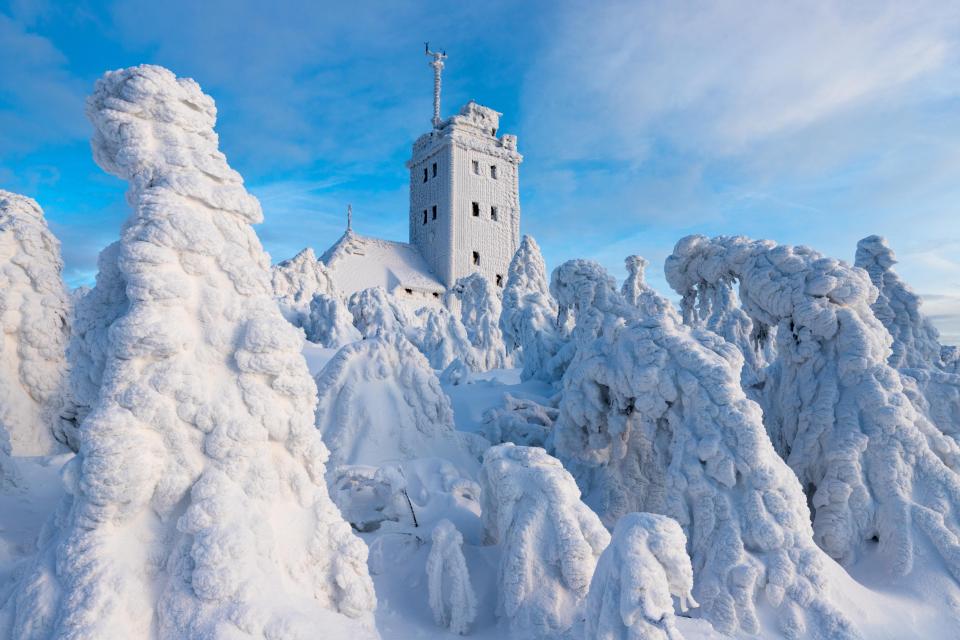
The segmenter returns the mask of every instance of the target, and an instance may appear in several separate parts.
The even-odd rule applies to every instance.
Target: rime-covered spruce
[[[779,629],[788,637],[856,638],[846,618],[831,604],[822,565],[824,556],[814,543],[805,496],[795,476],[775,452],[765,432],[759,406],[745,397],[738,380],[742,359],[739,349],[711,331],[687,327],[667,302],[649,307],[663,312],[650,314],[626,301],[600,265],[580,259],[560,265],[553,274],[551,288],[561,308],[575,320],[572,338],[576,351],[564,375],[560,412],[553,434],[556,454],[577,478],[587,501],[610,526],[630,511],[645,511],[673,517],[685,530],[694,571],[694,593],[702,615],[723,633],[760,632],[757,606],[761,597],[776,609]]]
[[[69,335],[69,302],[61,276],[63,264],[60,255],[60,244],[48,228],[41,209],[35,200],[0,189],[0,346],[0,424],[6,428],[13,455],[22,456],[46,455],[61,449],[57,441],[76,447],[75,427],[62,415],[65,402],[66,347]]]
[[[690,236],[679,241],[665,268],[669,283],[679,293],[691,296],[699,284],[737,278],[743,307],[755,323],[777,327],[778,375],[766,403],[768,429],[810,497],[815,542],[839,562],[851,564],[871,545],[879,542],[879,556],[896,576],[912,571],[916,550],[930,542],[954,576],[960,579],[960,477],[947,466],[954,446],[910,401],[904,384],[910,381],[889,365],[892,338],[871,307],[879,295],[867,272],[803,247],[794,247],[740,237]]]
[[[107,260],[115,260],[109,299],[122,287],[127,302],[109,325],[99,393],[83,422],[81,450],[63,472],[68,494],[41,539],[38,555],[24,574],[5,615],[10,625],[0,635],[18,640],[52,638],[314,638],[318,629],[352,638],[376,638],[371,619],[376,600],[366,566],[367,551],[331,502],[324,481],[325,447],[313,424],[315,389],[302,356],[299,332],[284,321],[273,298],[268,260],[250,224],[261,221],[261,210],[217,147],[214,103],[194,82],[152,65],[107,72],[88,101],[95,159],[104,170],[129,182],[127,200],[133,210]]]

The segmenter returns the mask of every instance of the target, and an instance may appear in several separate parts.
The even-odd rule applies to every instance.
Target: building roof
[[[321,261],[325,264],[339,291],[348,296],[354,292],[372,287],[381,287],[390,293],[396,294],[405,289],[428,294],[442,294],[447,290],[433,273],[418,250],[410,244],[367,237],[349,230],[321,256]]]

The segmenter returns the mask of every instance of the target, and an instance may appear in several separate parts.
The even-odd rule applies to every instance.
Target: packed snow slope
[[[250,225],[261,220],[261,209],[217,148],[214,102],[194,83],[159,67],[143,66],[108,73],[98,81],[86,109],[94,128],[93,155],[103,170],[129,181],[127,199],[133,210],[115,251],[117,283],[103,283],[126,291],[126,310],[111,323],[99,396],[81,426],[81,449],[63,470],[67,493],[3,613],[3,636],[13,638],[313,638],[318,628],[340,637],[377,637],[371,621],[376,599],[366,565],[367,551],[331,502],[324,481],[325,447],[312,422],[316,391],[300,351],[302,336],[283,319],[272,294],[269,261]]]
[[[0,425],[5,429],[14,455],[46,455],[63,448],[56,440],[66,443],[71,429],[61,417],[64,402],[66,363],[66,346],[69,334],[68,321],[68,299],[61,275],[63,264],[60,255],[60,244],[48,228],[40,206],[32,199],[6,191],[0,190],[0,351]]]

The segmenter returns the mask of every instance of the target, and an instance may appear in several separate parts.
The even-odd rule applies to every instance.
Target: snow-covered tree
[[[508,443],[490,448],[485,455],[480,475],[482,490],[482,512],[485,534],[489,542],[500,545],[501,557],[498,572],[497,616],[505,622],[512,636],[519,639],[557,638],[569,630],[581,611],[599,555],[609,542],[610,536],[596,515],[580,501],[580,493],[574,480],[557,459],[550,457],[542,448],[520,447]]]
[[[795,476],[773,449],[764,429],[759,407],[745,397],[738,378],[743,359],[738,349],[713,332],[684,325],[666,301],[657,306],[665,311],[653,316],[628,303],[613,288],[609,275],[598,264],[573,260],[554,272],[554,290],[561,308],[568,307],[577,319],[573,334],[578,349],[564,375],[560,414],[554,429],[555,452],[575,474],[588,502],[610,526],[629,511],[647,511],[675,518],[685,529],[695,572],[695,591],[703,616],[723,633],[758,632],[757,603],[761,597],[778,609],[780,629],[792,638],[810,631],[817,637],[854,637],[845,618],[829,604],[820,563],[822,555],[813,542],[805,496]]]
[[[353,533],[328,496],[323,472],[327,451],[312,422],[316,391],[300,351],[302,337],[282,318],[272,294],[268,258],[250,225],[263,219],[260,208],[217,147],[214,103],[193,80],[177,78],[166,69],[147,65],[107,73],[97,84],[86,109],[95,131],[92,143],[96,162],[108,172],[130,182],[127,199],[134,211],[122,229],[115,267],[127,293],[127,306],[110,325],[99,395],[83,423],[81,449],[63,472],[67,495],[11,602],[10,626],[2,635],[12,638],[314,638],[317,630],[344,637],[375,637],[371,619],[376,600],[366,566],[367,548]]]
[[[299,327],[303,327],[309,314],[311,301],[316,294],[324,294],[339,297],[333,280],[325,266],[317,258],[312,248],[305,248],[295,256],[272,267],[271,271],[272,289],[283,314],[290,322]]]
[[[550,436],[553,425],[557,418],[558,412],[555,407],[543,405],[531,399],[515,397],[507,392],[504,396],[502,406],[488,409],[483,416],[483,433],[492,444],[508,442],[525,446],[538,446],[550,449]]]
[[[65,350],[69,335],[68,317],[69,311],[68,297],[62,279],[62,263],[59,243],[47,226],[42,210],[34,200],[11,192],[0,190],[0,361],[0,424],[6,428],[14,456],[46,455],[58,449],[57,439],[66,442],[72,429],[61,420],[66,384]]]
[[[503,306],[500,317],[500,324],[508,354],[518,354],[523,364],[522,379],[553,379],[555,373],[549,370],[548,363],[562,345],[556,326],[558,311],[557,305],[550,293],[545,265],[538,245],[531,236],[524,236],[509,266],[507,281],[503,294]]]
[[[686,611],[687,605],[698,606],[692,596],[693,572],[686,550],[686,539],[679,524],[673,518],[647,513],[629,513],[617,522],[609,545],[601,555],[591,583],[586,604],[585,638],[591,640],[681,640],[682,636],[676,626],[672,596],[679,598],[681,610]]]
[[[348,307],[353,319],[353,323],[364,338],[398,332],[402,333],[408,322],[406,315],[400,307],[382,287],[375,287],[358,291],[351,295],[348,301]]]
[[[735,278],[739,281],[741,303],[754,322],[777,327],[778,385],[767,405],[768,428],[809,495],[816,543],[842,563],[853,563],[867,547],[878,541],[881,557],[895,575],[910,573],[917,549],[931,542],[955,577],[960,578],[960,477],[946,466],[941,457],[956,457],[955,443],[946,439],[909,400],[902,375],[888,364],[892,339],[871,308],[878,295],[866,272],[803,247],[793,247],[745,238],[690,236],[681,240],[667,262],[667,278],[677,291],[693,291],[695,283]]]
[[[453,633],[464,635],[469,631],[470,625],[476,617],[476,597],[470,581],[469,571],[462,551],[463,537],[450,520],[443,519],[435,525],[432,535],[432,544],[426,566],[429,602],[437,625],[448,629]]]
[[[854,265],[867,271],[871,281],[878,290],[877,300],[871,304],[872,311],[892,336],[892,351],[888,363],[895,368],[928,368],[939,365],[941,361],[941,346],[939,342],[939,333],[930,320],[921,311],[922,299],[891,269],[897,262],[893,251],[883,237],[872,235],[858,241]]]
[[[344,464],[378,466],[389,462],[434,456],[448,459],[462,469],[476,470],[479,465],[461,434],[455,430],[450,399],[443,393],[436,375],[421,352],[399,332],[389,332],[344,346],[316,377],[319,401],[316,413],[316,425],[331,453],[330,472]]]
[[[499,325],[502,305],[495,286],[479,271],[458,280],[452,288],[451,293],[456,296],[459,302],[462,322],[477,353],[482,371],[508,366],[508,358],[502,332]]]
[[[410,339],[427,358],[432,368],[442,370],[458,359],[473,370],[480,370],[479,359],[465,328],[459,318],[444,307],[424,307],[416,311],[416,326],[410,329]]]
[[[336,296],[323,293],[316,293],[309,304],[309,313],[303,325],[307,339],[328,348],[338,348],[346,344],[362,339],[360,332],[353,326],[353,317],[346,305]]]
[[[640,308],[646,315],[658,315],[666,310],[663,307],[664,299],[645,282],[645,271],[648,261],[640,255],[632,255],[625,258],[625,265],[628,274],[621,288],[621,294],[629,304]]]

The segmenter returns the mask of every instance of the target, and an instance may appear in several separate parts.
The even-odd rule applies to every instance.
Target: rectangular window
[[[428,214],[427,210],[423,210],[423,224],[427,224],[428,220]]]
[[[472,205],[472,215],[475,217],[479,217],[480,213],[480,206],[478,202],[473,202]]]
[[[428,171],[426,167],[425,167],[423,171],[423,182],[427,182],[428,178]]]
[[[472,163],[473,172],[478,175],[480,174],[480,168],[479,163],[477,160],[473,160]]]
[[[490,212],[491,220],[496,221],[498,220],[498,208],[495,206],[491,206]]]
[[[500,274],[496,274],[496,284],[499,288],[503,286],[503,276]]]
[[[473,264],[479,266],[480,264],[480,256],[479,252],[475,251],[473,252],[472,253],[472,258]]]
[[[437,207],[435,204],[432,208],[432,219],[435,220],[437,219]]]
[[[497,166],[495,165],[491,165],[490,168],[490,174],[491,178],[496,179],[497,179]]]
[[[437,176],[437,170],[438,170],[436,161],[432,165],[432,176],[435,177]]]

